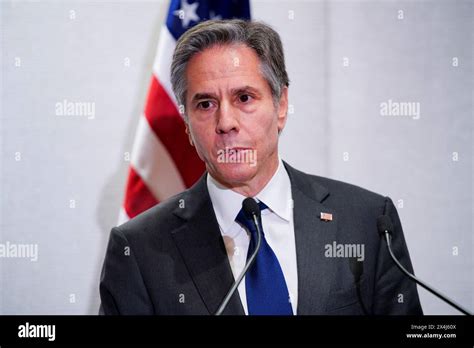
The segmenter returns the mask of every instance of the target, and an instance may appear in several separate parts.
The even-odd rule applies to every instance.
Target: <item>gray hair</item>
[[[289,80],[285,66],[284,54],[279,34],[268,25],[260,22],[248,21],[237,19],[229,20],[208,20],[197,25],[185,32],[179,39],[173,54],[171,69],[171,84],[181,112],[185,113],[182,109],[185,104],[187,88],[186,73],[186,68],[189,61],[195,54],[215,45],[222,45],[243,44],[255,51],[260,61],[260,68],[263,76],[270,86],[274,103],[276,106],[281,96],[282,90],[285,86],[289,86]]]

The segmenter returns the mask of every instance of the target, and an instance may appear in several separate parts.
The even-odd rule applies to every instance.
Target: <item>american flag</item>
[[[143,114],[140,117],[132,151],[124,202],[120,212],[119,225],[151,207],[175,194],[180,192],[194,184],[204,171],[205,166],[189,143],[185,130],[184,121],[179,113],[177,103],[172,92],[170,77],[170,69],[173,51],[180,36],[188,29],[202,21],[209,19],[222,19],[235,18],[250,19],[250,6],[248,0],[229,0],[225,1],[213,0],[190,1],[184,0],[172,0],[169,7],[165,25],[162,27],[153,68],[153,73]]]

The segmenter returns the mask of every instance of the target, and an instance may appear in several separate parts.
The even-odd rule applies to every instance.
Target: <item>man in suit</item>
[[[100,290],[102,314],[192,314],[205,315],[214,314],[255,248],[257,237],[255,227],[241,208],[245,197],[255,198],[261,209],[262,242],[254,263],[222,314],[260,315],[355,314],[422,314],[415,284],[405,277],[392,261],[377,230],[376,219],[382,214],[388,215],[394,223],[392,246],[401,263],[412,272],[412,267],[396,209],[390,199],[352,185],[300,172],[281,160],[278,154],[278,140],[287,118],[289,80],[286,72],[283,51],[279,35],[266,24],[236,20],[204,22],[189,30],[178,40],[171,68],[171,79],[174,93],[183,113],[189,139],[208,170],[193,187],[161,203],[126,223],[112,229],[101,276]],[[361,272],[355,276],[353,262],[362,262]]]

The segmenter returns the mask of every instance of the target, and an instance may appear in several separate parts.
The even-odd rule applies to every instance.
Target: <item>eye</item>
[[[203,101],[202,101],[197,104],[199,105],[197,105],[199,109],[207,110],[208,109],[212,106],[211,102],[207,100]]]
[[[246,94],[243,94],[239,96],[239,101],[243,103],[246,103],[251,100],[252,97],[250,95]]]

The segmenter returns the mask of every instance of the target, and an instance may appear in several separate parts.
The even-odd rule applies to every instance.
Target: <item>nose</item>
[[[239,116],[237,110],[227,103],[223,102],[220,107],[216,113],[217,120],[216,127],[216,133],[221,134],[228,134],[234,132],[238,132],[240,128],[239,125]]]

